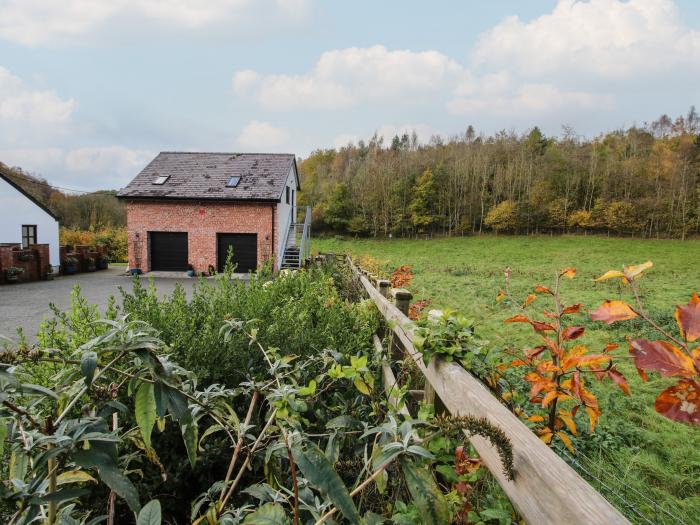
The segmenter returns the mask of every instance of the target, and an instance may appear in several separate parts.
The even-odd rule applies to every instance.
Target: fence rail
[[[414,360],[426,379],[425,396],[434,394],[452,415],[468,415],[485,418],[504,432],[511,441],[513,449],[515,479],[511,481],[504,474],[497,450],[485,439],[479,436],[470,437],[471,442],[481,457],[482,461],[501,486],[516,509],[527,523],[535,525],[554,524],[586,525],[629,524],[628,520],[561,458],[545,444],[480,382],[460,365],[433,359],[426,367],[422,355],[413,345],[413,330],[411,321],[396,305],[406,310],[407,300],[399,293],[395,304],[389,301],[386,281],[373,284],[364,271],[356,267],[348,256],[347,263],[369,298],[373,300],[406,353]],[[393,393],[395,382],[389,365],[382,373],[390,402],[396,403]]]

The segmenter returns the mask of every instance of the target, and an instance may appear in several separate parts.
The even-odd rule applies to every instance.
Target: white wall
[[[292,207],[295,203],[286,204],[286,190],[283,188],[280,202],[277,206],[278,225],[277,230],[279,233],[277,243],[277,247],[278,261],[284,255],[284,248],[283,244],[289,224],[289,218],[293,208]],[[297,184],[294,167],[292,164],[285,185],[290,188],[290,192],[294,189],[294,201],[297,201]]]
[[[59,241],[59,223],[54,218],[6,181],[0,177],[0,243],[22,243],[22,225],[37,225],[37,244],[49,244],[50,256],[50,264],[56,268],[60,264]]]

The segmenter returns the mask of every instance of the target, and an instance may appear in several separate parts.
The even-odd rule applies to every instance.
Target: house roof
[[[0,170],[0,178],[4,180],[37,206],[49,215],[55,220],[58,221],[58,217],[44,204],[33,196],[4,173],[2,168]]]
[[[161,152],[124,188],[116,194],[120,198],[223,200],[245,200],[280,201],[290,169],[296,170],[295,156],[291,154],[208,153],[182,152]],[[240,176],[240,182],[234,187],[226,186],[232,176]],[[153,184],[158,177],[168,177],[164,184]]]

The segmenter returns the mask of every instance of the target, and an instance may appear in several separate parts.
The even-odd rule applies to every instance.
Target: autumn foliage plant
[[[660,393],[655,401],[655,410],[669,419],[700,426],[700,344],[695,343],[700,337],[700,298],[697,293],[693,293],[688,303],[682,306],[676,306],[674,315],[678,330],[677,336],[668,331],[651,318],[644,307],[639,292],[638,281],[652,265],[651,261],[637,266],[625,266],[622,271],[610,270],[595,280],[599,282],[611,279],[619,279],[622,284],[630,287],[634,300],[634,306],[622,300],[607,300],[595,311],[591,313],[591,319],[609,324],[639,318],[659,334],[660,339],[653,341],[641,338],[629,338],[629,349],[642,380],[647,381],[647,372],[659,372],[662,376],[678,378],[677,382]]]
[[[618,346],[610,343],[598,352],[593,354],[581,341],[586,329],[572,321],[582,310],[582,304],[563,304],[561,296],[563,278],[573,279],[576,274],[575,268],[565,268],[557,273],[553,289],[538,284],[522,303],[516,303],[509,290],[510,272],[506,271],[506,289],[498,294],[498,300],[507,299],[518,305],[522,312],[505,320],[506,323],[528,323],[537,335],[536,346],[526,348],[504,368],[522,367],[525,371],[523,378],[530,385],[529,398],[532,408],[529,412],[519,411],[520,415],[535,425],[535,431],[543,442],[551,444],[555,438],[561,441],[570,451],[575,452],[570,435],[576,436],[578,432],[577,414],[584,411],[587,415],[589,432],[593,432],[602,413],[596,396],[588,387],[590,381],[610,379],[629,395],[629,390],[626,379],[615,366],[610,352]],[[548,299],[548,306],[542,310],[541,317],[527,313],[528,308],[539,297]]]

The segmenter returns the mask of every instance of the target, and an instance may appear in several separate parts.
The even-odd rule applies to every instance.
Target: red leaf
[[[572,305],[567,307],[563,309],[562,314],[574,314],[578,313],[583,305],[579,303],[579,304]]]
[[[539,332],[548,331],[555,331],[555,328],[550,324],[537,321],[532,321],[531,324],[533,326],[534,330]]]
[[[604,353],[606,353],[616,349],[619,348],[619,345],[615,343],[608,343],[603,350]]]
[[[520,314],[519,314],[505,320],[504,322],[506,323],[510,323],[521,322],[530,323],[532,322],[529,318],[524,315]]]
[[[630,342],[631,352],[634,357],[635,363],[638,369],[655,370],[666,376],[694,377],[697,373],[692,359],[678,348],[667,342],[663,341],[650,341],[642,339],[635,339]]]
[[[550,289],[546,287],[541,285],[537,285],[534,290],[537,293],[545,293],[552,294],[551,290]]]
[[[624,375],[614,368],[611,368],[608,372],[608,377],[619,386],[622,391],[627,395],[630,395],[630,392],[628,384]]]
[[[689,303],[683,307],[679,306],[676,307],[675,315],[679,328],[680,332],[684,339],[690,342],[694,341],[700,337],[700,298],[697,293],[693,293]]]
[[[528,359],[531,359],[546,350],[547,347],[543,346],[539,346],[532,349],[527,349],[525,350],[525,354]]]
[[[595,321],[601,321],[607,324],[612,324],[613,322],[634,319],[637,315],[628,304],[623,301],[611,301],[607,300],[598,309],[590,314],[591,319]]]
[[[696,425],[700,425],[700,384],[693,380],[685,379],[681,379],[677,384],[663,391],[657,398],[655,402],[655,408],[657,412],[672,420],[690,423]]]
[[[562,333],[564,340],[571,340],[576,339],[584,334],[585,328],[580,326],[570,326],[565,329]]]

